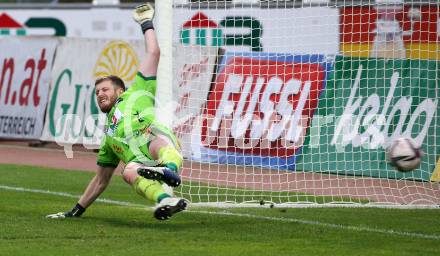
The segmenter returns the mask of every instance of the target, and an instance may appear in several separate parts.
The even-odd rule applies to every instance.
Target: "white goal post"
[[[440,172],[437,165],[440,140],[437,135],[439,122],[440,53],[440,9],[436,1],[371,0],[347,1],[180,1],[161,1],[158,9],[161,13],[160,28],[167,35],[161,38],[163,72],[159,76],[172,96],[158,100],[167,103],[172,99],[172,109],[165,112],[173,117],[172,126],[181,141],[185,162],[182,172],[183,185],[175,191],[197,205],[217,206],[310,207],[350,206],[359,207],[440,207]],[[405,173],[399,172],[387,162],[386,151],[392,140],[401,137],[412,137],[425,153],[418,169]]]

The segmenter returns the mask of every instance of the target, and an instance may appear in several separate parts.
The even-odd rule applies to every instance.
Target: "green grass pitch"
[[[411,210],[367,208],[295,208],[284,209],[276,208],[236,208],[224,209],[191,207],[189,211],[178,214],[169,221],[159,222],[153,218],[151,208],[143,206],[146,202],[134,193],[118,176],[114,177],[109,187],[101,197],[112,201],[94,203],[86,212],[82,218],[61,220],[45,219],[44,215],[70,209],[89,181],[94,174],[89,172],[56,170],[41,168],[10,165],[0,165],[0,255],[177,255],[181,256],[192,255],[331,255],[438,255],[440,248],[440,209],[415,209]]]

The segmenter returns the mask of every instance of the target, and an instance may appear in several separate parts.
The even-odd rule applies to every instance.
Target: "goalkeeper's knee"
[[[171,145],[167,145],[160,148],[158,154],[158,159],[159,163],[163,165],[176,172],[178,172],[179,171],[181,167],[183,162],[183,158],[181,154],[175,147]]]

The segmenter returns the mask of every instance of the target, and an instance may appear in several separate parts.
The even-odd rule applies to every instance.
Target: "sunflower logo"
[[[129,44],[123,41],[118,40],[116,41],[112,41],[105,46],[98,59],[93,72],[95,78],[102,77],[110,75],[115,75],[120,77],[123,81],[128,82],[132,81],[135,77],[137,73],[138,58],[135,52],[129,45]]]

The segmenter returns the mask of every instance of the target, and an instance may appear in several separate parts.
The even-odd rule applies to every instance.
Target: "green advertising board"
[[[314,115],[309,132],[302,151],[297,158],[295,169],[299,170],[383,178],[403,178],[421,180],[429,180],[434,169],[439,151],[440,140],[437,135],[438,127],[440,123],[438,107],[438,96],[440,84],[440,61],[390,59],[356,58],[338,56],[335,61],[333,69],[329,75],[326,86],[319,100],[319,106]],[[386,162],[386,149],[394,138],[411,136],[420,146],[425,153],[419,169],[406,173],[398,172]]]

